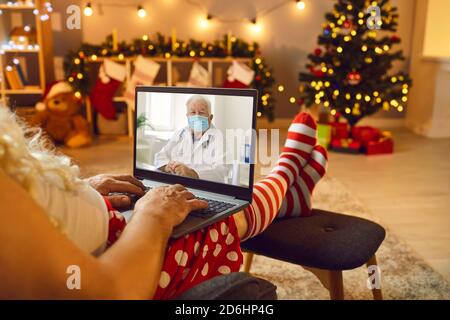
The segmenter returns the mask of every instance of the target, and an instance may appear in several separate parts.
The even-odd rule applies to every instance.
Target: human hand
[[[207,208],[208,205],[206,201],[196,199],[194,195],[185,188],[184,186],[177,184],[178,185],[159,187],[152,189],[144,196],[138,200],[134,208],[134,217],[141,217],[146,216],[158,219],[162,224],[164,226],[171,229],[184,221],[186,217],[191,211],[203,209]]]
[[[110,195],[114,192],[135,194],[142,197],[145,193],[145,187],[142,182],[132,176],[126,175],[102,174],[86,179],[87,183],[110,201],[111,205],[115,208],[120,208],[129,206],[131,203],[130,197],[124,194],[122,195]]]
[[[170,161],[166,166],[166,170],[170,173],[182,176],[191,178],[198,179],[199,177],[196,171],[194,170],[182,163],[177,161]]]

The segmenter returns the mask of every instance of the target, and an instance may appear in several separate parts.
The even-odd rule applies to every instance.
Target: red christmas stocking
[[[113,104],[113,98],[125,78],[126,72],[125,67],[112,61],[105,60],[103,65],[100,68],[99,75],[91,94],[90,99],[93,106],[105,119],[112,120],[116,118],[116,111]]]

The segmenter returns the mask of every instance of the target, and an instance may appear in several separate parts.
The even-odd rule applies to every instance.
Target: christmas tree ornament
[[[314,52],[314,53],[316,56],[320,56],[322,53],[322,49],[320,48],[316,48]]]
[[[359,85],[362,79],[361,75],[360,73],[356,71],[351,71],[347,76],[348,83],[353,86]]]

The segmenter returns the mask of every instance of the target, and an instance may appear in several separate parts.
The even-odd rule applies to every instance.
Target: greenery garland
[[[141,38],[135,39],[128,43],[124,41],[117,43],[117,48],[113,49],[113,36],[109,35],[103,43],[99,45],[94,45],[85,43],[76,51],[71,51],[65,56],[64,65],[65,76],[67,81],[72,85],[78,97],[87,96],[92,85],[89,78],[90,64],[85,62],[88,59],[92,61],[99,57],[115,57],[124,58],[138,55],[142,55],[148,57],[162,57],[169,58],[173,56],[180,57],[225,57],[230,56],[234,58],[251,58],[252,62],[251,66],[255,72],[255,76],[253,81],[250,86],[258,90],[259,96],[257,117],[266,116],[271,122],[274,118],[274,108],[275,100],[272,94],[272,87],[275,81],[272,70],[269,68],[261,54],[258,44],[255,42],[251,44],[235,37],[224,36],[222,40],[216,40],[211,43],[192,39],[187,42],[183,41],[177,41],[173,46],[171,37],[165,37],[161,33],[157,33],[154,41],[148,35]]]

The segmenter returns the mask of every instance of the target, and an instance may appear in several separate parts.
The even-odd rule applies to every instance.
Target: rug
[[[386,238],[377,253],[377,258],[381,273],[382,287],[384,299],[409,299],[413,300],[424,299],[450,299],[450,286],[444,278],[430,267],[410,249],[410,247],[385,227],[387,231]],[[329,299],[329,293],[321,284],[314,275],[299,266],[255,255],[251,271],[253,275],[266,279],[278,286],[277,292],[280,299]],[[377,218],[368,212],[359,200],[354,197],[346,186],[333,177],[326,177],[319,184],[314,194],[313,203],[315,208],[348,214],[368,219],[383,225]],[[357,269],[344,272],[344,283],[345,299],[353,300],[372,299],[371,291],[366,287],[367,275],[367,270],[364,266]]]
[[[450,299],[450,286],[444,278],[430,267],[404,242],[387,228],[387,235],[385,240],[377,253],[377,258],[381,272],[384,299]],[[268,280],[277,285],[279,299],[329,299],[328,291],[322,286],[315,276],[299,266],[259,256],[255,256],[252,266],[252,274]],[[94,146],[78,150],[62,149],[63,152],[74,158],[75,162],[80,165],[82,176],[88,176],[104,172],[119,173],[130,173],[132,164],[130,155],[132,151],[128,138],[114,139],[106,138],[96,142]],[[333,211],[361,217],[383,224],[372,214],[365,207],[359,200],[354,197],[346,186],[333,177],[325,177],[319,184],[314,193],[313,203],[315,208]],[[345,299],[372,299],[371,292],[366,286],[367,276],[367,270],[364,266],[357,269],[344,272]]]

